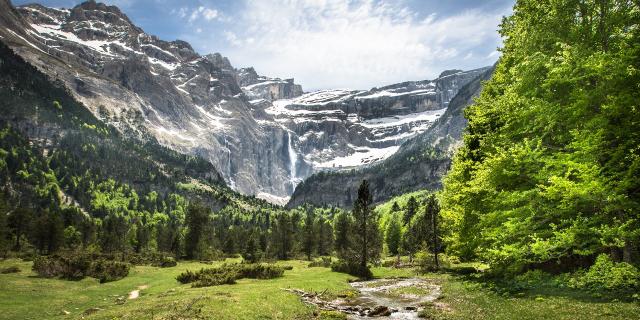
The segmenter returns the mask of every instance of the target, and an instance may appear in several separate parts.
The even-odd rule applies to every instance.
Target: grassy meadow
[[[101,284],[96,279],[88,278],[78,281],[39,278],[31,270],[31,262],[10,259],[0,262],[0,268],[18,266],[22,272],[9,274],[0,274],[0,319],[242,319],[341,319],[343,315],[321,312],[302,303],[297,296],[284,290],[290,288],[321,292],[326,290],[325,295],[329,297],[350,291],[348,280],[353,277],[344,274],[331,272],[328,268],[317,267],[309,268],[306,261],[286,261],[279,264],[294,266],[292,270],[285,271],[284,277],[267,280],[243,279],[236,284],[192,289],[189,285],[182,285],[175,280],[176,275],[188,269],[194,270],[215,265],[192,262],[181,262],[174,268],[161,268],[146,266],[134,266],[127,277],[122,280]],[[523,294],[507,295],[499,294],[480,283],[449,274],[429,274],[422,276],[442,286],[443,297],[427,307],[423,314],[428,319],[513,319],[515,315],[519,319],[640,319],[640,304],[633,302],[610,301],[566,290],[543,288],[530,290]],[[415,276],[413,269],[398,269],[377,267],[372,269],[376,277],[400,277]],[[132,290],[141,290],[138,299],[127,299]]]

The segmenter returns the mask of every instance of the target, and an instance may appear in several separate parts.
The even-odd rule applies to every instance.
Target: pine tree
[[[317,248],[318,254],[323,256],[330,255],[333,245],[333,230],[330,223],[321,215],[317,220],[317,228],[316,226],[318,242]]]
[[[109,213],[102,222],[101,243],[103,251],[111,253],[117,252],[121,253],[122,260],[124,260],[127,249],[127,240],[130,231],[128,218],[123,213]]]
[[[391,210],[392,213],[396,213],[400,211],[401,209],[396,200],[395,202],[394,200]]]
[[[18,251],[22,250],[22,244],[21,242],[22,238],[30,232],[30,226],[33,215],[33,211],[29,208],[19,207],[11,212],[8,217],[9,227],[12,231],[15,241],[13,250]]]
[[[274,224],[273,229],[272,235],[274,239],[273,242],[275,253],[278,258],[284,260],[288,259],[292,249],[293,245],[293,233],[292,229],[291,218],[288,213],[282,211],[277,217]]]
[[[10,242],[9,235],[10,237],[10,232],[8,224],[8,217],[7,215],[9,207],[7,206],[5,201],[3,197],[0,197],[0,257],[5,258],[10,248]]]
[[[352,223],[350,215],[345,212],[341,212],[336,215],[334,219],[334,223],[335,247],[338,257],[342,258],[345,257],[347,251],[351,244],[350,236],[351,228]]]
[[[199,258],[202,253],[200,250],[202,249],[201,242],[205,226],[209,223],[210,215],[210,210],[199,203],[192,202],[187,208],[185,222],[188,231],[185,240],[185,253],[189,259]]]
[[[252,233],[247,241],[242,254],[243,259],[248,262],[253,263],[257,262],[259,259],[259,254],[255,237],[253,233]]]
[[[308,209],[305,218],[302,234],[303,239],[302,244],[302,248],[308,260],[310,261],[315,247],[317,243],[317,239],[315,230],[314,225],[315,219],[315,215],[313,209]]]
[[[425,213],[426,224],[429,230],[428,234],[431,236],[430,246],[433,252],[436,268],[439,268],[439,264],[438,255],[439,251],[438,232],[438,217],[440,210],[435,194],[430,194],[427,198],[426,204]]]
[[[413,196],[411,196],[408,201],[406,205],[403,220],[404,225],[405,225],[409,224],[411,220],[415,215],[418,209],[418,204],[416,198]]]
[[[354,218],[354,227],[353,231],[354,237],[353,246],[354,252],[356,256],[360,274],[365,277],[370,276],[367,265],[370,262],[379,258],[381,247],[379,229],[378,231],[377,217],[372,206],[372,197],[367,180],[364,180],[359,187],[356,200],[352,211]]]

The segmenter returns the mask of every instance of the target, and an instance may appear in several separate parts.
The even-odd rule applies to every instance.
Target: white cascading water
[[[290,166],[289,170],[290,172],[290,179],[291,183],[295,185],[295,181],[297,173],[296,172],[297,154],[293,148],[292,137],[291,131],[287,131],[288,137],[288,150]]]

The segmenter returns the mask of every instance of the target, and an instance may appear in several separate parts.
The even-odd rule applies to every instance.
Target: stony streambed
[[[366,319],[372,317],[387,317],[391,319],[418,319],[418,313],[424,303],[432,302],[440,297],[441,291],[440,286],[419,278],[401,278],[399,279],[379,279],[368,281],[354,282],[350,285],[358,291],[358,295],[328,300],[324,299],[322,293],[318,294],[309,293],[299,290],[288,290],[300,295],[304,302],[315,305],[324,310],[339,311],[348,314],[350,319]]]

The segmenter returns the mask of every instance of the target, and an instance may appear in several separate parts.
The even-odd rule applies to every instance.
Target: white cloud
[[[210,21],[217,17],[218,15],[218,11],[214,9],[207,8],[206,7],[202,13],[202,16],[208,21]]]
[[[210,8],[203,6],[198,7],[194,8],[181,7],[180,9],[172,9],[171,14],[177,15],[179,18],[184,19],[188,17],[187,21],[191,24],[195,22],[200,19],[204,19],[206,21],[211,21],[217,18],[221,18],[218,10]]]
[[[500,52],[496,50],[495,50],[491,52],[487,55],[487,58],[491,59],[492,58],[496,58],[500,56]]]
[[[500,39],[496,30],[502,14],[489,14],[478,11],[465,11],[453,16],[439,18],[434,14],[420,16],[406,7],[385,1],[363,0],[300,0],[248,1],[235,22],[223,35],[230,47],[225,53],[238,66],[254,65],[260,73],[275,76],[295,76],[298,82],[309,88],[344,87],[363,88],[412,79],[432,78],[447,68],[458,68],[479,67],[493,63],[496,57],[487,55],[499,45]],[[220,51],[220,48],[206,48],[212,51]]]

